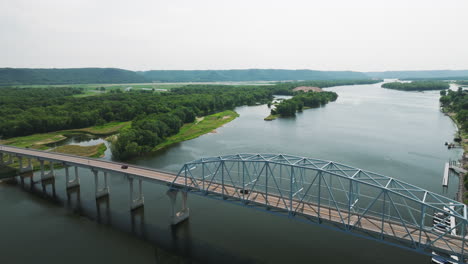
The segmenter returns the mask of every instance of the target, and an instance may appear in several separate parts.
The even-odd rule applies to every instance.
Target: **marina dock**
[[[448,185],[449,174],[450,166],[448,162],[446,163],[445,164],[443,177],[442,184],[445,187],[449,186]]]

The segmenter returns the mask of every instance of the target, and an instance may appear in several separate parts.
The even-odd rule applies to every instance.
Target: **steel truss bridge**
[[[455,255],[459,258],[459,263],[463,263],[467,256],[466,247],[467,210],[466,205],[393,178],[330,161],[278,154],[241,154],[204,158],[189,162],[183,165],[178,174],[163,172],[154,169],[128,165],[129,169],[122,169],[122,164],[106,161],[48,152],[4,146],[0,146],[0,165],[10,165],[18,162],[20,172],[33,170],[31,159],[36,159],[40,162],[41,182],[57,176],[51,165],[58,163],[65,167],[66,180],[66,189],[79,187],[79,177],[77,167],[88,168],[94,173],[96,189],[96,199],[111,194],[106,176],[116,174],[125,175],[130,183],[130,210],[143,206],[142,181],[168,185],[168,195],[172,204],[171,224],[176,224],[188,219],[187,195],[192,193],[286,216],[298,220],[411,250],[428,255],[439,252]],[[437,213],[443,218],[438,220],[450,222],[447,229],[441,230],[434,227],[433,222]],[[179,191],[182,195],[182,209],[176,212],[175,207],[176,198]],[[70,180],[69,167],[75,167],[74,179]],[[99,183],[100,171],[104,174],[104,187]],[[133,182],[138,182],[138,191],[135,199]],[[50,170],[46,172],[45,162],[49,164]],[[30,183],[34,183],[32,175]]]
[[[466,205],[393,178],[334,162],[288,155],[276,154],[238,154],[200,159],[185,164],[174,181],[173,188],[179,188],[181,181],[185,191],[227,200],[243,205],[260,208],[299,220],[409,249],[426,254],[432,254],[432,251],[458,255],[461,263],[466,255],[466,244],[467,210]],[[432,224],[435,213],[443,213],[445,220],[451,219],[449,228],[444,231],[436,230]]]

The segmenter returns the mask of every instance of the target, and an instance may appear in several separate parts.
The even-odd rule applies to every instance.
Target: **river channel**
[[[36,185],[30,190],[28,183],[23,187],[16,182],[0,184],[0,206],[2,210],[0,224],[0,263],[7,263],[84,263],[120,263],[325,263],[428,263],[430,258],[412,252],[274,215],[203,197],[189,195],[190,220],[173,229],[169,224],[169,200],[165,193],[168,187],[144,183],[145,208],[132,215],[128,210],[128,182],[123,176],[113,175],[110,179],[110,199],[98,202],[94,201],[94,181],[89,171],[80,168],[81,182],[80,190],[69,194],[65,190],[64,173],[59,169],[55,184],[55,196],[51,185],[44,191]],[[417,92],[406,92],[380,88],[380,84],[326,88],[339,94],[338,100],[320,108],[306,110],[293,118],[282,118],[272,121],[263,120],[270,112],[266,105],[237,107],[240,117],[211,133],[192,140],[176,144],[155,154],[132,160],[129,163],[175,172],[186,162],[202,157],[241,153],[281,153],[335,161],[390,176],[452,198],[456,196],[458,179],[452,176],[447,189],[441,185],[444,165],[449,159],[460,159],[462,149],[447,150],[444,142],[453,140],[456,128],[450,119],[439,111],[439,91]],[[71,140],[69,144],[90,144],[85,142]],[[111,159],[110,152],[106,152],[106,159]]]

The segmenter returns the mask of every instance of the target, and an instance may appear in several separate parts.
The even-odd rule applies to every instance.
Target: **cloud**
[[[468,7],[468,2],[463,0],[434,1],[378,0],[277,1],[249,0],[230,1],[216,0],[182,1],[139,0],[135,1],[47,0],[2,0],[0,4],[0,67],[116,67],[135,70],[156,69],[220,69],[243,68],[270,68],[340,70],[457,69],[468,69],[468,51],[465,47],[468,42],[468,20],[464,17]]]

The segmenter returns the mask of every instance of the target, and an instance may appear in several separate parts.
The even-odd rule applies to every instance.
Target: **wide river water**
[[[78,192],[66,193],[63,170],[58,170],[55,182],[55,197],[52,186],[48,186],[45,192],[36,184],[31,192],[27,180],[25,188],[16,182],[0,184],[0,263],[98,263],[236,263],[428,263],[430,258],[412,252],[259,211],[199,196],[189,195],[190,220],[172,229],[169,224],[170,203],[166,193],[167,187],[144,182],[145,208],[132,215],[128,209],[128,182],[123,176],[113,175],[110,179],[110,199],[94,201],[94,181],[89,171],[80,168],[81,186]],[[458,159],[462,153],[461,149],[448,150],[443,143],[453,139],[456,129],[452,121],[439,111],[439,91],[417,92],[405,92],[380,88],[380,84],[326,88],[339,94],[338,100],[320,108],[307,110],[293,118],[278,119],[270,122],[262,120],[270,113],[266,105],[235,108],[240,117],[211,133],[192,140],[174,145],[153,155],[129,161],[134,164],[177,172],[184,163],[202,157],[241,153],[282,153],[335,161],[390,176],[452,198],[456,196],[458,179],[452,176],[448,189],[441,186],[444,163],[450,159]]]

